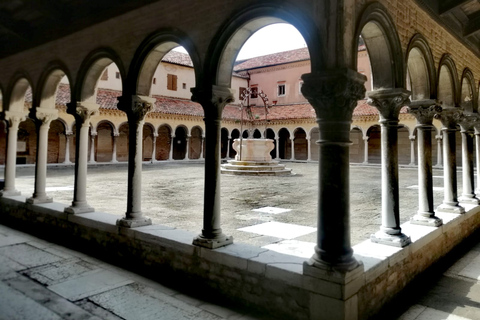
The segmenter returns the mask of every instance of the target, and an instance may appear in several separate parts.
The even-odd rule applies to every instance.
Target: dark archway
[[[294,135],[294,152],[295,160],[307,160],[308,158],[308,146],[306,136],[306,131],[301,128],[299,128],[295,130]]]
[[[172,132],[171,128],[167,125],[161,125],[158,130],[158,136],[156,142],[156,159],[159,160],[169,160],[170,156],[171,144],[172,137]]]
[[[183,127],[177,127],[175,131],[175,137],[173,140],[173,159],[176,160],[182,160],[186,158],[187,134],[186,129]]]

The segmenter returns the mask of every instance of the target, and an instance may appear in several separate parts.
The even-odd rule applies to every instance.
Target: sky
[[[239,53],[237,60],[241,60],[250,58],[299,48],[306,47],[306,44],[303,38],[296,28],[288,24],[280,23],[282,24],[275,24],[264,27],[252,35],[245,43]],[[173,50],[186,53],[182,46]]]

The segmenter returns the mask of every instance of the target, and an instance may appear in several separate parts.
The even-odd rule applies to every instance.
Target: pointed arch
[[[67,66],[61,61],[57,60],[49,63],[42,73],[39,80],[37,88],[36,96],[37,98],[34,102],[34,106],[38,106],[42,108],[47,108],[54,109],[56,105],[56,99],[57,93],[61,79],[65,76],[67,77],[69,83],[70,91],[71,92],[71,88],[72,80],[70,72]]]
[[[458,99],[457,94],[459,86],[458,76],[457,71],[455,64],[453,60],[449,54],[445,54],[440,61],[439,65],[437,81],[437,87],[438,99],[441,104],[446,107],[453,107],[458,105]]]
[[[407,50],[407,57],[406,55],[408,74],[411,86],[412,97],[412,101],[416,100],[435,99],[437,95],[436,90],[436,75],[433,57],[430,47],[426,39],[420,34],[415,34],[410,41]]]
[[[477,112],[478,108],[476,93],[475,86],[474,88],[475,80],[473,74],[469,68],[464,68],[461,79],[461,85],[459,97],[459,104],[466,112],[470,113]]]

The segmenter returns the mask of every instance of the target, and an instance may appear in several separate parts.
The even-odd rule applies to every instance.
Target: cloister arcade
[[[223,295],[232,301],[262,308],[275,315],[299,319],[366,319],[375,313],[410,281],[443,256],[478,226],[479,202],[475,194],[473,169],[474,151],[479,168],[480,132],[478,111],[480,68],[479,53],[444,28],[415,1],[282,1],[281,7],[275,1],[215,1],[186,9],[172,0],[149,3],[149,10],[133,9],[75,32],[0,59],[0,84],[3,120],[0,126],[0,150],[5,150],[5,183],[0,202],[2,220],[38,226],[46,231],[55,230],[62,236],[76,237],[99,250],[132,258],[147,267],[158,268],[168,276],[190,279],[202,289]],[[275,139],[274,158],[289,160],[318,161],[318,175],[317,240],[315,250],[308,261],[290,263],[290,258],[273,254],[261,259],[262,251],[233,243],[233,239],[222,231],[220,159],[233,157],[232,140],[240,135],[240,127],[234,120],[221,118],[234,99],[231,84],[233,66],[239,50],[252,33],[267,25],[279,22],[291,23],[302,34],[310,51],[311,72],[303,75],[302,92],[315,110],[316,119],[297,119],[288,125],[275,120],[263,134],[263,127],[254,128],[253,137],[265,136]],[[184,233],[165,238],[164,230],[152,228],[150,219],[142,211],[142,165],[143,161],[205,159],[203,219],[198,236],[185,242]],[[369,239],[374,245],[396,248],[390,256],[381,258],[354,253],[350,240],[349,161],[356,162],[381,163],[382,177],[381,228]],[[191,88],[192,100],[201,106],[204,114],[174,116],[156,112],[157,98],[151,95],[152,77],[163,56],[178,45],[189,51],[195,73],[195,87]],[[127,204],[124,218],[113,221],[96,215],[87,198],[88,162],[128,161]],[[406,228],[399,223],[398,165],[418,162],[419,211]],[[75,162],[75,183],[71,206],[59,208],[46,193],[48,162]],[[118,121],[105,121],[97,94],[97,83],[105,68],[113,63],[117,66],[122,80],[122,91],[115,106],[109,109]],[[16,162],[35,163],[35,192],[26,199],[15,186]],[[356,52],[360,35],[364,40],[371,62],[373,91],[365,92],[366,77],[357,71]],[[444,200],[435,210],[432,195],[432,162],[444,167]],[[71,98],[64,111],[56,107],[56,95],[61,78],[68,77]],[[363,110],[354,110],[365,95],[376,111],[362,115]],[[462,164],[463,194],[457,198],[457,162]],[[246,279],[254,279],[259,290],[250,290]],[[398,13],[406,7],[413,14],[408,19]],[[411,224],[423,235],[413,238]],[[30,104],[25,101],[30,87],[32,96]],[[382,292],[375,289],[383,283]]]

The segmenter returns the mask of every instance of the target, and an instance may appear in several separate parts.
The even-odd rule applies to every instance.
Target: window
[[[169,90],[176,91],[177,89],[177,75],[169,74],[167,74],[167,89]]]
[[[258,96],[258,87],[254,86],[256,87],[251,87],[251,98],[257,98]]]
[[[183,83],[182,86],[183,90],[184,89],[188,88],[186,87],[186,83]]]
[[[246,89],[245,87],[239,87],[239,101],[242,101],[243,100],[242,95]]]
[[[285,96],[285,84],[278,84],[278,91],[277,89],[278,96]]]
[[[101,80],[106,81],[108,80],[108,68],[106,68],[101,77]]]
[[[152,83],[153,81],[153,84],[156,84],[156,78],[154,76]]]
[[[117,78],[115,79],[120,79],[120,72],[116,72],[115,77]]]

